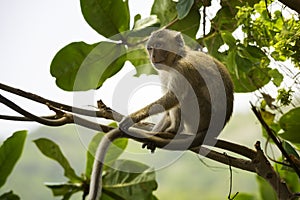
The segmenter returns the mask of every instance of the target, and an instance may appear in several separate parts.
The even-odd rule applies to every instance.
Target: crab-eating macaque
[[[98,147],[91,178],[91,182],[89,196],[89,200],[96,200],[101,195],[101,179],[103,160],[109,143],[116,138],[121,136],[123,132],[130,135],[130,127],[153,114],[164,113],[162,119],[154,127],[152,132],[167,132],[174,135],[170,142],[161,148],[177,150],[183,150],[205,144],[212,145],[216,138],[230,118],[233,110],[233,84],[230,76],[226,68],[223,64],[212,57],[202,52],[193,50],[185,46],[181,33],[166,29],[162,29],[152,33],[146,45],[150,59],[154,67],[158,72],[161,82],[164,94],[161,98],[124,118],[119,125],[119,130],[115,129],[108,133],[106,140],[103,140]],[[155,144],[145,144],[152,152],[156,148]]]

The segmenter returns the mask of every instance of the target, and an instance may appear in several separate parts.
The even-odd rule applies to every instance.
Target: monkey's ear
[[[177,33],[175,37],[175,40],[180,47],[184,47],[184,41],[182,36],[181,33]]]

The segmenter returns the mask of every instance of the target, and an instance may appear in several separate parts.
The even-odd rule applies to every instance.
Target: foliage
[[[100,88],[106,80],[119,72],[127,61],[134,65],[137,72],[136,76],[143,74],[155,74],[143,45],[153,30],[164,27],[182,32],[187,44],[194,48],[196,41],[202,46],[205,51],[222,62],[226,65],[233,79],[236,92],[241,93],[258,92],[262,98],[258,103],[262,110],[263,118],[281,140],[285,150],[299,162],[298,150],[294,148],[300,144],[299,127],[300,109],[293,102],[298,87],[297,74],[292,77],[293,83],[288,86],[283,83],[287,75],[281,67],[284,61],[290,61],[295,67],[292,71],[300,67],[300,25],[299,18],[293,15],[286,18],[280,10],[269,11],[264,0],[237,1],[231,0],[221,1],[221,7],[210,19],[198,10],[203,10],[203,1],[191,0],[180,0],[176,2],[169,0],[154,0],[149,17],[142,19],[140,15],[135,15],[132,29],[130,25],[130,11],[127,0],[81,0],[80,3],[83,16],[87,23],[98,33],[107,39],[90,45],[84,42],[75,42],[67,45],[60,50],[52,60],[50,72],[55,77],[57,86],[66,91],[82,91]],[[157,188],[154,174],[148,167],[136,162],[117,159],[127,145],[127,140],[117,140],[109,151],[106,162],[110,167],[105,167],[103,175],[104,186],[102,199],[117,199],[121,196],[131,200],[133,194],[137,199],[156,199],[152,192]],[[100,132],[91,140],[87,154],[86,171],[80,177],[71,166],[69,162],[60,149],[59,145],[48,139],[42,138],[34,141],[41,152],[46,156],[58,162],[64,170],[64,174],[68,181],[64,183],[49,183],[45,184],[52,190],[54,196],[61,196],[65,199],[69,199],[72,195],[80,191],[86,194],[92,167],[95,148],[103,136]],[[21,154],[26,132],[22,131],[16,133],[3,144],[0,149],[0,166],[1,170],[0,187],[4,184],[13,167]],[[281,168],[280,172],[293,190],[300,189],[293,184],[298,182],[291,168]],[[274,191],[262,179],[258,178],[261,199],[267,199]],[[210,26],[199,38],[201,16]],[[277,98],[263,92],[270,84],[277,89]],[[19,199],[11,192],[3,194],[0,198]],[[131,168],[139,169],[139,173],[129,173],[118,169]],[[236,199],[258,199],[252,195],[242,194]],[[213,2],[208,1],[207,6]],[[187,40],[187,37],[195,41]]]
[[[0,180],[0,188],[4,185],[8,177],[12,171],[16,163],[20,157],[21,156],[25,140],[27,135],[27,131],[17,131],[19,132],[15,132],[11,137],[5,140],[0,148],[0,169],[1,173]],[[0,199],[18,199],[20,198],[11,191],[0,196]]]

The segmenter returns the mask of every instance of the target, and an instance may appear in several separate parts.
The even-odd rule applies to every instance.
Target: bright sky
[[[25,90],[56,101],[66,103],[71,105],[73,101],[73,94],[59,89],[55,84],[55,79],[51,76],[49,71],[51,61],[54,56],[61,48],[70,43],[76,41],[84,41],[88,43],[92,43],[100,41],[101,37],[86,23],[81,13],[80,6],[80,1],[68,0],[47,0],[43,1],[37,0],[13,0],[9,1],[0,1],[0,53],[1,57],[0,62],[1,73],[0,74],[0,82],[15,87]],[[141,106],[149,101],[151,101],[159,96],[157,92],[152,95],[147,84],[147,87],[141,87],[136,89],[137,93],[133,94],[131,105]],[[32,128],[37,123],[25,123],[4,121],[0,121],[0,137],[9,135],[16,130]],[[138,13],[145,17],[149,15],[152,3],[152,1],[130,0],[131,17]],[[1,91],[2,94],[23,106],[29,110],[39,114],[49,114],[48,110]],[[113,80],[109,80],[99,94],[107,105],[112,105],[112,86],[119,81]],[[236,95],[235,111],[245,111],[249,110],[249,101],[250,95]],[[121,77],[125,76],[132,80],[137,78],[128,76],[128,73],[133,74],[133,67],[127,66],[117,77]],[[15,114],[0,104],[0,114]],[[149,77],[143,76],[142,78],[152,80],[153,77]],[[158,87],[156,86],[154,91],[158,91]],[[149,96],[149,98],[145,101],[145,96]],[[134,107],[129,110],[137,109]],[[144,97],[142,101],[139,98]]]

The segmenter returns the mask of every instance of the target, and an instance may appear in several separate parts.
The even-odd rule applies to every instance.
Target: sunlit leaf
[[[3,186],[6,181],[8,176],[9,176],[13,169],[16,163],[22,154],[23,148],[27,134],[27,131],[19,131],[17,132],[16,132],[10,137],[5,140],[0,148],[0,173],[1,171],[0,180],[0,189],[2,185]]]
[[[81,0],[81,9],[84,17],[88,24],[95,30],[100,34],[108,38],[117,40],[121,39],[121,35],[119,33],[130,30],[129,29],[130,15],[129,11],[128,2],[127,0]]]
[[[63,154],[58,145],[52,141],[48,139],[44,138],[39,138],[41,139],[34,140],[34,142],[41,152],[46,156],[58,162],[64,170],[64,175],[71,180],[76,181],[81,181],[81,177],[77,176],[74,170],[69,163],[69,162]]]
[[[269,70],[268,73],[269,76],[272,77],[272,81],[276,87],[279,87],[282,82],[284,77],[283,76],[277,69],[271,69],[273,70]]]
[[[264,111],[262,109],[261,114],[265,122],[269,125],[271,125],[273,123],[275,116],[276,115],[270,112],[266,111]]]
[[[255,196],[251,194],[242,193],[238,193],[238,195],[233,199],[236,200],[257,200],[259,199]]]

